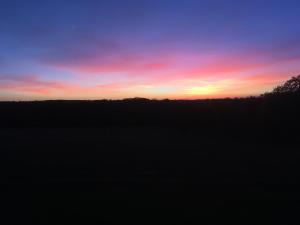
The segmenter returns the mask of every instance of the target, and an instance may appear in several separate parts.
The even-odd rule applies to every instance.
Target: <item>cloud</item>
[[[217,55],[216,58],[209,61],[201,65],[186,72],[185,77],[212,77],[216,74],[219,78],[234,75],[248,71],[253,71],[258,70],[262,68],[274,65],[279,64],[290,62],[298,60],[300,63],[300,42],[298,41],[296,42],[287,42],[283,43],[279,46],[271,48],[263,49],[254,49],[246,51],[241,53],[233,54],[228,53]],[[276,73],[276,71],[273,72]]]
[[[132,94],[143,95],[143,90],[147,89],[151,89],[151,85],[141,83],[129,82],[118,82],[106,84],[100,84],[89,86],[78,85],[72,84],[68,82],[48,81],[43,80],[36,75],[25,75],[19,76],[10,74],[8,75],[0,75],[0,93],[8,92],[20,95],[24,94],[24,98],[29,94],[44,99],[51,99],[55,98],[62,99],[99,99],[108,98],[119,99],[127,97],[131,97]]]
[[[34,75],[25,75],[19,76],[13,75],[9,74],[11,75],[0,75],[0,89],[2,90],[6,90],[29,93],[39,94],[44,95],[48,95],[52,93],[54,91],[61,90],[65,90],[70,88],[71,87],[63,83],[46,81],[41,80],[38,76]]]
[[[78,74],[82,80],[88,79],[93,76],[107,77],[108,81],[111,74],[115,73],[122,74],[129,80],[137,77],[142,80],[152,82],[171,82],[182,77],[189,78],[227,78],[233,76],[240,76],[240,74],[251,71],[254,73],[262,68],[295,60],[300,60],[300,43],[297,41],[288,41],[280,43],[275,47],[271,46],[247,48],[236,51],[227,51],[215,49],[208,51],[202,52],[198,50],[192,51],[189,49],[158,49],[157,46],[133,46],[113,40],[100,40],[97,38],[81,36],[74,39],[64,45],[61,43],[49,52],[46,51],[41,60],[42,64]],[[118,80],[111,80],[111,82],[118,82]]]
[[[38,59],[40,63],[65,70],[75,72],[86,75],[90,75],[104,73],[126,73],[132,76],[141,75],[148,75],[154,72],[163,72],[171,69],[175,69],[180,62],[184,57],[185,52],[180,52],[172,50],[163,50],[157,49],[157,45],[153,48],[146,46],[136,48],[129,45],[123,44],[113,41],[108,42],[104,41],[91,41],[91,43],[86,43],[86,39],[85,41],[78,43],[74,41],[58,49],[57,47],[48,52],[43,52],[39,59]]]
[[[61,46],[61,50],[54,49],[51,55],[46,54],[38,61],[40,66],[47,70],[51,67],[55,67],[62,75],[64,71],[75,72],[76,76],[62,81],[56,81],[42,74],[26,74],[17,76],[13,74],[0,75],[0,91],[4,90],[24,94],[29,93],[46,98],[87,99],[136,97],[137,96],[162,98],[166,97],[173,98],[191,98],[241,96],[262,93],[286,79],[287,72],[277,73],[273,66],[300,60],[300,44],[296,42],[292,44],[284,42],[278,47],[230,52],[220,52],[216,50],[209,52],[192,52],[173,49],[169,51],[146,48],[142,50],[150,50],[143,52],[128,48],[114,41],[98,41],[91,39],[91,43],[83,42],[81,46],[74,46],[75,42],[67,43],[65,47]],[[112,76],[113,73],[119,73],[124,77]],[[104,77],[106,79],[90,79],[98,76]],[[98,50],[95,46],[99,46]]]

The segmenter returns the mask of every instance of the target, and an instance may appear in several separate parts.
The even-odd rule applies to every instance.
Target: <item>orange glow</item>
[[[2,76],[2,80],[0,80],[0,92],[3,96],[12,94],[18,98],[23,99],[27,97],[38,99],[101,99],[105,98],[112,99],[119,99],[131,97],[139,97],[163,99],[163,98],[178,99],[190,99],[236,97],[254,95],[258,95],[270,90],[277,85],[281,83],[290,76],[297,73],[300,70],[298,57],[283,60],[279,63],[277,60],[264,62],[252,62],[251,56],[243,57],[228,57],[222,60],[213,58],[204,65],[200,66],[195,63],[187,65],[189,61],[183,56],[175,55],[170,57],[166,56],[161,56],[154,60],[139,59],[139,57],[133,57],[115,62],[110,64],[98,65],[58,65],[50,65],[63,71],[72,72],[74,77],[71,81],[46,81],[41,79],[39,75],[8,78],[7,76]],[[192,55],[193,62],[197,61],[197,55]],[[112,79],[116,74],[120,76],[118,79]],[[255,55],[254,58],[259,56]]]

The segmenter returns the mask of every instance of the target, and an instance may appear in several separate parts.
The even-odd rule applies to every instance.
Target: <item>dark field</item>
[[[299,130],[300,100],[299,96],[276,96],[278,97],[192,101],[153,101],[138,99],[123,101],[56,101],[17,103],[0,103],[1,166],[4,177],[0,180],[5,190],[2,204],[5,208],[2,219],[8,221],[2,224],[69,224],[146,225],[173,224],[177,225],[200,224],[298,224],[300,200],[300,145]]]

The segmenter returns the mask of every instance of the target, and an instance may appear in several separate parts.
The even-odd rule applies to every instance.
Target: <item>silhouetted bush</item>
[[[266,96],[282,94],[291,94],[300,93],[300,75],[297,75],[299,76],[293,77],[287,81],[282,85],[280,85],[275,88],[274,88],[272,92],[263,94],[262,96]]]

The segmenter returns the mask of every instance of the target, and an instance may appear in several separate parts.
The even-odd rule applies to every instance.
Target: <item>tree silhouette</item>
[[[273,91],[273,93],[293,93],[300,92],[300,75],[293,77],[282,85],[276,87]]]
[[[300,75],[293,77],[287,81],[282,85],[280,85],[274,88],[273,91],[268,93],[268,92],[262,95],[262,96],[266,96],[282,94],[291,94],[300,93]]]

